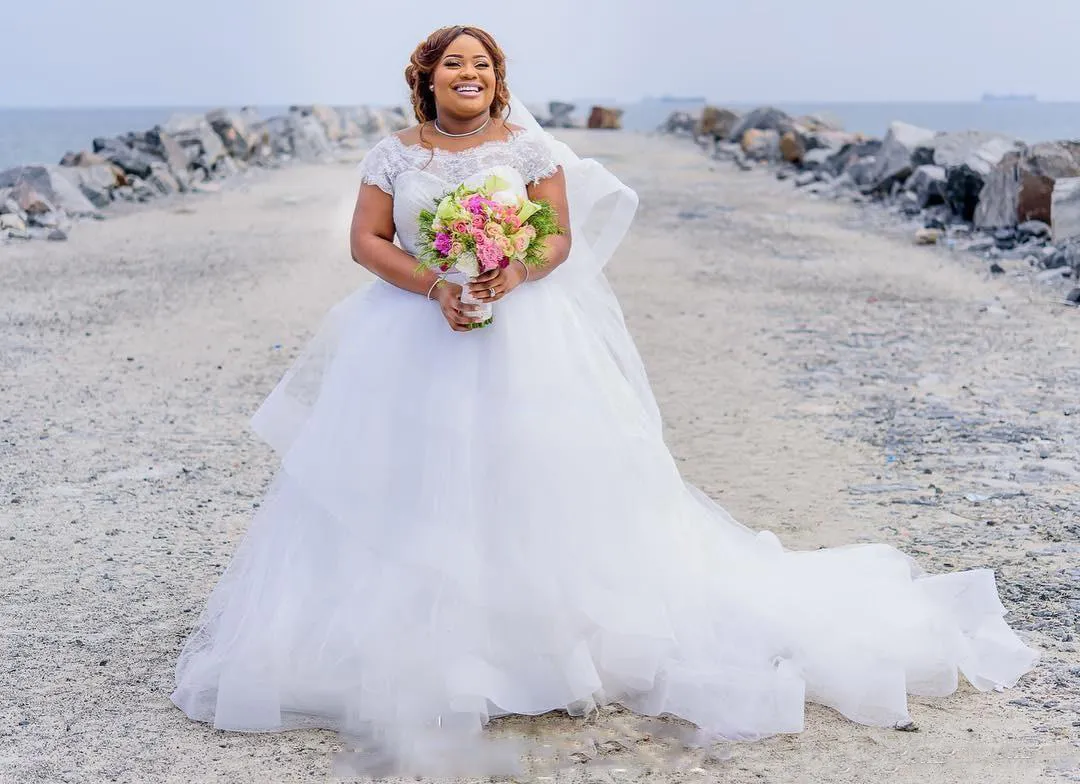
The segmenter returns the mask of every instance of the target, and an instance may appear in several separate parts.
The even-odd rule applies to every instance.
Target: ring
[[[494,288],[493,287],[488,289],[489,297],[494,298],[496,293]]]

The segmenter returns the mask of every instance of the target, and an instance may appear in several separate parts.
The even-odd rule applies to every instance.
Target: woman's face
[[[461,120],[469,119],[488,113],[495,96],[496,80],[493,60],[481,43],[470,35],[463,34],[453,41],[443,54],[432,75],[436,104],[440,113]]]

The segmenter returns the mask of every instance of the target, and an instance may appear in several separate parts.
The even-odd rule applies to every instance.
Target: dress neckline
[[[526,133],[527,129],[522,128],[509,131],[509,136],[505,139],[495,139],[486,141],[474,146],[465,148],[461,150],[451,150],[432,145],[431,148],[419,143],[405,144],[396,133],[389,136],[398,147],[405,151],[423,150],[426,154],[434,151],[435,154],[458,155],[466,154],[491,147],[511,144]]]

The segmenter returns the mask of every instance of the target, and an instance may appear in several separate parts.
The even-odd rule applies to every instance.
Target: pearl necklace
[[[489,115],[482,125],[475,129],[464,133],[450,133],[441,128],[437,119],[436,118],[433,122],[434,127],[438,133],[447,137],[454,138],[463,138],[473,136],[485,130],[490,123],[492,117]]]

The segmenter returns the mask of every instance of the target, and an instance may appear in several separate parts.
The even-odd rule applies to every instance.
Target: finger
[[[487,282],[496,279],[501,272],[500,267],[495,269],[486,271],[480,274],[475,280],[475,282]]]

